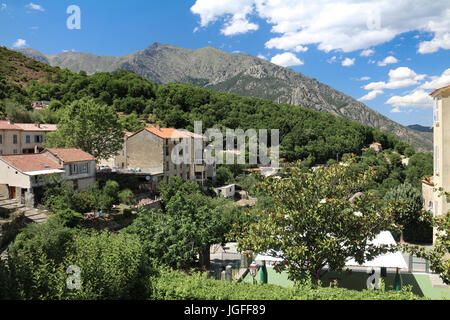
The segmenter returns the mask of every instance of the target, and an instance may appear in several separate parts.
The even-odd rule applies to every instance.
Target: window
[[[34,138],[34,142],[36,143],[40,143],[44,142],[44,139],[42,135],[35,135]]]
[[[13,152],[15,154],[19,153],[18,152],[17,149],[14,149]]]
[[[2,144],[3,137],[4,136],[0,135],[0,144]]]
[[[125,156],[125,150],[122,150],[122,156]]]
[[[438,99],[436,98],[434,98],[434,123],[437,124],[439,123],[439,108]]]
[[[89,163],[82,163],[80,164],[74,164],[70,165],[70,175],[82,174],[89,173]]]
[[[31,143],[31,137],[32,136],[28,135],[26,137],[26,142],[27,144]]]
[[[439,174],[440,161],[439,156],[439,146],[435,146],[434,153],[434,170],[435,174]]]
[[[169,156],[169,149],[166,145],[165,150],[165,155],[168,156]]]
[[[13,135],[13,144],[17,144],[18,143],[17,140],[17,135]]]
[[[3,152],[0,148],[0,155],[4,154],[3,153]]]

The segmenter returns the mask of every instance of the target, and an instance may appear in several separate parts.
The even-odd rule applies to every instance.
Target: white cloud
[[[303,46],[311,44],[317,44],[319,49],[328,52],[332,50],[340,50],[348,52],[370,48],[392,40],[399,34],[412,31],[428,32],[434,35],[433,40],[420,42],[418,53],[426,53],[435,52],[441,48],[449,50],[450,42],[450,11],[448,7],[448,0],[436,0],[431,2],[427,0],[400,0],[396,1],[388,0],[343,0],[339,1],[329,0],[226,0],[196,0],[190,11],[200,16],[200,25],[205,26],[221,18],[232,17],[239,13],[243,15],[245,21],[249,22],[247,17],[254,15],[272,25],[272,33],[276,34],[266,43],[266,47],[294,52],[297,46]]]
[[[351,59],[349,58],[345,58],[347,59],[343,60],[341,64],[343,65],[341,66],[346,66],[346,67],[354,65],[355,61],[355,58]]]
[[[424,80],[426,76],[425,74],[417,74],[411,69],[407,67],[401,67],[394,69],[389,70],[389,82],[380,81],[376,82],[372,82],[364,86],[363,89],[371,91],[358,100],[363,101],[371,100],[375,99],[377,95],[382,94],[384,89],[389,89],[391,90],[409,87],[420,84],[419,80],[420,81]],[[392,97],[395,98],[389,101],[398,103],[402,99]],[[416,95],[413,99],[417,99]]]
[[[435,33],[435,35],[433,39],[429,41],[425,41],[421,42],[419,46],[418,53],[425,54],[437,52],[441,48],[446,50],[450,50],[450,18],[446,17],[447,20],[440,23],[430,22],[429,30]],[[450,10],[448,9],[445,11],[450,12]]]
[[[372,49],[366,49],[368,50],[363,50],[360,55],[360,56],[367,57],[368,57],[374,54],[375,51]]]
[[[26,7],[33,10],[44,12],[45,10],[41,5],[35,4],[31,2],[26,6]]]
[[[296,52],[306,52],[308,49],[308,47],[305,47],[300,45],[298,46],[293,50]]]
[[[225,1],[215,0],[197,0],[195,4],[191,8],[192,13],[200,15],[200,26],[205,27],[218,20],[221,16],[230,17],[226,21],[223,28],[221,29],[221,33],[228,36],[245,33],[251,31],[258,30],[259,26],[254,23],[250,23],[246,17],[254,11],[254,0],[229,0]]]
[[[264,60],[268,60],[267,57],[261,54],[258,54],[257,57]]]
[[[372,78],[368,76],[364,76],[359,79],[361,81],[367,81],[371,79]]]
[[[1,3],[0,10],[1,11],[3,11],[7,9],[7,4],[3,3]]]
[[[335,56],[334,56],[327,60],[328,63],[331,64],[337,61],[337,57]]]
[[[390,104],[397,108],[404,107],[413,107],[428,108],[432,108],[433,104],[433,99],[429,96],[430,92],[437,88],[441,87],[450,83],[450,68],[448,68],[439,76],[428,76],[432,81],[427,81],[423,83],[419,86],[414,89],[407,94],[402,96],[394,96],[389,99],[385,104]]]
[[[364,96],[359,99],[361,101],[366,101],[375,99],[377,95],[385,93],[381,90],[372,90]]]
[[[426,76],[425,74],[420,75],[416,74],[413,70],[407,67],[398,67],[400,68],[389,70],[389,81],[387,82],[382,81],[376,82],[372,82],[363,87],[368,90],[395,89],[403,88],[419,84],[419,81],[424,80]]]
[[[390,113],[401,113],[402,112],[399,107],[393,107],[395,108],[391,109]]]
[[[236,15],[224,26],[226,27],[221,30],[221,33],[227,36],[229,36],[246,33],[250,31],[255,31],[259,29],[259,26],[255,24],[250,22],[240,15]]]
[[[26,40],[22,39],[17,39],[14,43],[12,47],[17,49],[22,48],[26,46],[27,46]]]
[[[379,66],[386,66],[388,64],[393,64],[398,63],[398,59],[397,59],[393,56],[389,56],[387,57],[382,61],[380,61],[376,64]]]
[[[421,88],[429,90],[433,90],[449,84],[450,84],[450,67],[443,72],[441,76],[430,76],[431,80],[426,82],[421,85]]]
[[[390,104],[396,107],[414,107],[427,108],[431,108],[433,104],[433,100],[429,95],[429,93],[422,89],[416,89],[409,94],[402,96],[394,96],[389,99],[385,104]]]
[[[271,59],[272,64],[273,63],[284,67],[293,66],[303,65],[305,63],[304,62],[297,58],[293,53],[287,52],[286,53],[278,54]]]

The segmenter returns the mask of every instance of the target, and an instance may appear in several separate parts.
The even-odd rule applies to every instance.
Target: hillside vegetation
[[[30,68],[42,76],[25,83],[15,82],[11,74],[1,80],[4,85],[1,98],[9,98],[0,103],[0,113],[6,116],[7,110],[14,109],[11,105],[11,101],[17,104],[15,108],[30,108],[29,104],[35,100],[47,100],[52,101],[51,107],[39,114],[34,113],[28,117],[31,121],[58,122],[62,110],[75,101],[89,96],[99,103],[105,104],[126,115],[137,115],[149,122],[158,122],[166,126],[193,130],[194,121],[203,120],[203,129],[215,127],[223,129],[227,128],[256,129],[280,129],[281,155],[289,161],[308,158],[311,164],[324,163],[329,159],[341,156],[345,153],[360,154],[362,149],[374,141],[382,143],[385,148],[394,148],[401,153],[409,146],[393,136],[370,127],[343,118],[301,107],[278,103],[258,98],[242,97],[232,94],[203,89],[189,84],[176,83],[160,85],[145,79],[134,73],[121,70],[114,73],[99,73],[89,76],[83,72],[76,74],[66,69],[53,68],[27,58],[20,54],[1,48],[0,55],[12,56],[9,60],[1,59],[1,68],[16,68],[15,72],[27,73]],[[23,119],[15,120],[27,120],[26,114],[18,113]]]
[[[192,50],[182,48],[167,44],[154,43],[144,50],[131,53],[122,57],[99,56],[88,53],[68,52],[55,55],[46,55],[32,49],[19,50],[30,57],[51,65],[69,69],[74,72],[85,71],[89,74],[93,74],[97,72],[111,72],[121,69],[132,71],[147,79],[159,84],[182,82],[220,91],[235,93],[242,96],[257,97],[291,105],[299,105],[310,109],[329,113],[364,124],[394,135],[401,140],[410,144],[418,151],[425,151],[430,152],[432,148],[432,136],[409,129],[391,120],[349,96],[312,78],[308,77],[289,68],[285,68],[247,54],[230,54],[212,47],[208,47]]]

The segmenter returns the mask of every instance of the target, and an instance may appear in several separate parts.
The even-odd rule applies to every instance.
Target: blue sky
[[[399,0],[394,2],[386,0],[342,0],[338,3],[328,0],[307,1],[301,0],[201,0],[183,1],[175,0],[157,1],[131,0],[125,1],[105,0],[48,0],[44,1],[0,0],[0,44],[12,48],[34,48],[46,54],[56,54],[66,50],[116,56],[144,49],[154,42],[167,43],[190,49],[212,46],[231,53],[247,53],[293,69],[333,87],[363,102],[373,109],[404,125],[417,124],[432,126],[432,100],[427,96],[434,88],[450,83],[450,11],[447,0],[437,0],[431,3],[427,0]],[[81,29],[71,30],[67,28],[66,21],[70,15],[65,12],[69,5],[77,5],[81,12]]]

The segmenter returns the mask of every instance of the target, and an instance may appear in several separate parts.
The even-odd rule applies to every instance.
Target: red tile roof
[[[163,139],[169,139],[174,138],[172,139],[187,138],[203,138],[203,136],[187,131],[183,131],[172,128],[161,128],[151,127],[147,127],[145,128],[140,130],[135,133],[129,137],[133,136],[142,131],[145,130],[156,135],[157,136]]]
[[[96,159],[90,154],[78,148],[49,148],[45,150],[42,152],[48,151],[56,157],[63,161],[65,163],[76,162],[87,161],[91,161]]]
[[[431,93],[430,92],[430,96],[434,96],[433,97],[442,91],[448,89],[450,89],[450,84],[448,84],[444,86],[436,89]]]
[[[56,131],[57,129],[57,125],[53,124],[40,124],[39,126],[36,124],[31,124],[17,123],[15,125],[21,128],[25,131],[44,131],[42,132],[51,131]]]
[[[40,171],[59,169],[63,169],[63,166],[60,165],[46,156],[42,154],[22,154],[20,155],[14,155],[0,156],[0,160],[2,160],[18,170],[25,173],[27,172]]]
[[[57,125],[51,124],[40,124],[39,127],[35,124],[15,123],[11,123],[10,125],[9,121],[5,120],[0,120],[0,130],[8,130],[29,131],[33,131],[35,132],[40,131],[44,132],[55,131],[57,130]]]
[[[10,124],[9,121],[5,120],[0,120],[0,130],[22,130],[22,129],[14,124]]]

